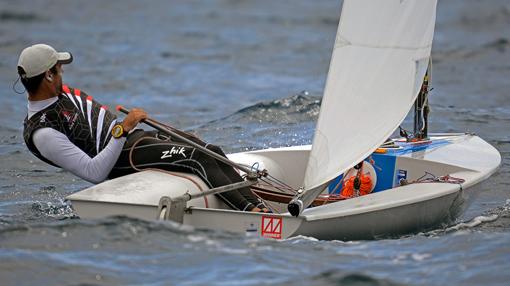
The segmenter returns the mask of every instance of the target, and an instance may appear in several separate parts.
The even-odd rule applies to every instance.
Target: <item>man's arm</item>
[[[64,169],[83,179],[93,183],[99,183],[105,180],[115,164],[121,152],[126,139],[124,136],[118,139],[112,138],[101,152],[92,158],[75,145],[62,133],[51,128],[42,128],[35,131],[32,138],[37,150],[47,159]]]

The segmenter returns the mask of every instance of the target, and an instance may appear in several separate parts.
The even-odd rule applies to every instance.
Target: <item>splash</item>
[[[54,202],[34,202],[32,205],[32,210],[36,216],[43,216],[56,219],[60,219],[77,218],[76,214],[75,214],[69,201],[62,199],[58,200],[60,201]]]

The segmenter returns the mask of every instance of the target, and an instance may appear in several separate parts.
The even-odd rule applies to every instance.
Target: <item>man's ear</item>
[[[53,81],[53,75],[51,71],[47,71],[46,74],[46,76],[45,76],[48,81],[51,82]]]

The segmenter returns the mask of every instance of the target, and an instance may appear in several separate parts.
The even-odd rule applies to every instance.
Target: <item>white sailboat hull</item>
[[[381,171],[377,182],[397,184],[391,188],[380,190],[368,195],[305,209],[299,217],[292,217],[287,213],[283,204],[271,204],[282,213],[269,214],[251,213],[230,210],[215,196],[188,201],[188,209],[184,215],[184,224],[194,226],[237,232],[247,232],[270,238],[281,239],[298,235],[304,235],[322,239],[352,240],[395,236],[430,229],[453,220],[461,213],[470,194],[476,190],[472,187],[490,176],[499,166],[501,158],[497,150],[477,136],[461,134],[433,137],[430,143],[425,146],[398,149],[375,159],[375,165]],[[158,203],[162,196],[176,197],[186,192],[195,193],[208,188],[197,176],[190,176],[194,181],[155,171],[145,171],[102,183],[69,196],[75,211],[81,218],[99,218],[116,215],[122,215],[149,220],[158,219],[161,215],[158,211]],[[295,188],[301,186],[311,146],[293,147],[263,150],[229,155],[232,160],[247,164],[257,163],[271,174]],[[417,183],[399,186],[397,180],[404,172],[409,182],[421,177],[426,172],[439,176],[449,175],[456,178],[464,179],[464,183]],[[386,163],[394,159],[394,165]],[[388,175],[392,178],[382,178]]]

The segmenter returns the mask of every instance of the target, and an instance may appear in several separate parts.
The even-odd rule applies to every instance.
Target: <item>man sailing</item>
[[[26,48],[21,52],[18,62],[18,75],[28,94],[28,113],[24,123],[23,136],[28,149],[37,157],[47,163],[64,169],[83,179],[93,183],[99,183],[105,180],[132,173],[144,168],[157,168],[169,171],[192,173],[199,176],[210,188],[226,185],[242,181],[242,177],[230,166],[216,160],[190,146],[153,131],[145,131],[135,128],[139,122],[147,118],[147,114],[143,109],[133,108],[122,122],[113,113],[82,91],[62,84],[63,65],[71,63],[73,58],[70,52],[58,52],[47,44],[38,44]],[[237,210],[257,212],[268,212],[267,207],[247,188],[222,193],[217,195],[230,207]],[[219,147],[204,143],[196,137],[192,140],[221,155],[226,156]]]

